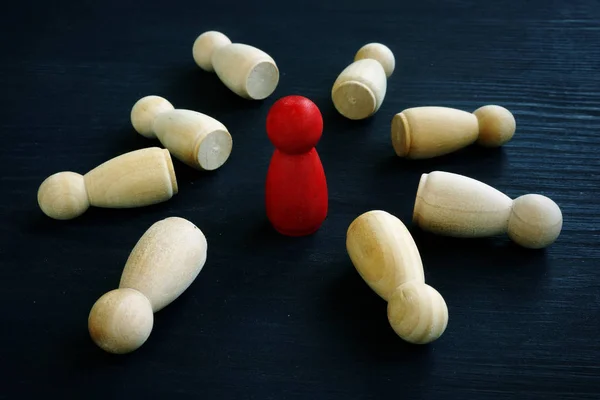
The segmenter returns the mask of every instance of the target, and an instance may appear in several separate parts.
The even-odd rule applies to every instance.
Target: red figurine
[[[289,236],[302,236],[309,235],[317,231],[327,216],[328,208],[328,194],[326,178],[322,164],[315,147],[321,137],[323,128],[323,119],[317,106],[310,100],[304,97],[295,95],[281,98],[271,107],[266,120],[266,128],[269,139],[276,148],[272,156],[266,179],[266,210],[267,216],[273,226],[279,233]]]

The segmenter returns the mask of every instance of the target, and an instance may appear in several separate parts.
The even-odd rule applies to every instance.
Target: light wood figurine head
[[[67,220],[75,218],[83,214],[90,206],[90,204],[83,175],[73,172],[66,171],[53,174],[45,179],[39,187],[37,196],[38,204],[43,212],[48,216],[54,219],[61,220]]]
[[[504,107],[496,105],[486,105],[472,112],[477,117],[479,128],[479,134],[477,140],[478,144],[485,147],[499,147],[511,140],[515,133],[516,129],[516,121],[512,113]]]
[[[133,127],[139,134],[147,138],[152,139],[156,138],[156,134],[154,128],[154,123],[157,116],[162,113],[169,111],[174,110],[174,106],[169,101],[162,97],[154,95],[149,95],[138,100],[134,105],[131,110],[130,116]]]
[[[148,339],[153,328],[154,316],[151,304],[147,297],[137,290],[129,288],[120,288],[111,291],[100,297],[93,306],[88,317],[88,330],[93,341],[102,349],[113,354],[123,354],[131,352],[142,346]]]
[[[552,200],[545,196],[537,194],[528,194],[516,198],[513,202],[508,224],[507,232],[510,239],[516,243],[526,248],[539,249],[550,246],[559,236],[561,232],[563,223],[562,213],[558,205]]]

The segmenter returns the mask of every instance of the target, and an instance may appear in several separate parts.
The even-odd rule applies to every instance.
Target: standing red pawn
[[[280,99],[271,107],[267,117],[266,128],[269,139],[275,147],[267,174],[266,183],[266,210],[267,216],[273,226],[279,233],[289,236],[302,236],[309,235],[317,231],[327,216],[328,208],[328,194],[326,178],[322,164],[315,147],[322,135],[323,121],[318,107],[310,100],[301,96],[288,96]]]

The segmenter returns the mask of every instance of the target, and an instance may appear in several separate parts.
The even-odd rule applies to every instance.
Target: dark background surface
[[[105,2],[7,2],[1,16],[0,174],[0,281],[0,398],[17,399],[53,393],[75,398],[330,399],[591,399],[600,397],[600,285],[598,208],[599,182],[600,3],[596,1],[450,1],[222,2]],[[128,117],[134,102],[149,93],[164,96],[177,107],[202,111],[222,121],[235,138],[231,159],[215,173],[200,173],[175,160],[180,193],[164,204],[133,210],[90,209],[78,219],[63,222],[44,217],[36,202],[37,188],[46,177],[63,169],[83,173],[124,152],[159,144],[135,134]],[[138,351],[122,357],[102,352],[88,337],[87,316],[98,296],[117,287],[128,254],[150,224],[173,214],[189,219],[205,231],[210,248],[204,269],[185,294],[155,316],[154,331]],[[550,196],[562,209],[565,226],[557,242],[544,251],[521,250],[504,237],[481,240],[456,240],[423,234],[409,223],[420,174],[434,170],[456,172],[482,180],[513,197],[534,192]],[[439,340],[427,346],[407,346],[388,326],[385,303],[367,287],[351,264],[345,248],[345,230],[356,216],[374,208],[395,213],[409,226],[420,249],[428,282],[442,293],[449,307],[449,327]],[[325,131],[318,147],[328,178],[331,212],[321,229],[314,236],[292,239],[279,236],[267,224],[263,204],[264,182],[272,148],[264,129],[266,113],[277,98],[296,93],[314,100],[323,112]],[[484,104],[501,104],[513,112],[517,121],[517,135],[502,149],[471,148],[433,160],[408,162],[395,158],[389,136],[391,117],[408,106],[441,105],[472,111]],[[209,29],[221,30],[235,42],[249,43],[273,55],[282,73],[276,92],[261,103],[243,100],[228,90],[215,75],[203,72],[193,62],[191,51],[196,36]],[[374,40],[387,44],[398,60],[383,106],[374,117],[361,122],[346,120],[334,110],[330,97],[331,85],[359,47]]]

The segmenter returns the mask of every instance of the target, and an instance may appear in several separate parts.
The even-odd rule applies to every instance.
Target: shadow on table
[[[518,297],[521,301],[535,300],[537,294],[546,281],[547,263],[546,249],[529,249],[519,246],[503,235],[485,238],[456,238],[437,235],[422,230],[414,226],[408,226],[421,255],[425,271],[425,276],[442,283],[447,281],[458,282],[464,282],[465,287],[491,287],[497,296]]]
[[[319,236],[320,232],[318,231],[310,235],[295,237],[283,235],[275,230],[269,221],[266,216],[257,221],[250,230],[245,233],[244,238],[245,245],[251,248],[253,252],[268,254],[273,252],[273,249],[277,249],[277,254],[285,254],[286,259],[300,261],[304,256],[308,256],[313,250],[312,250],[319,240]]]
[[[275,93],[263,100],[251,100],[243,98],[232,91],[221,82],[216,73],[207,72],[194,65],[185,65],[173,69],[165,79],[170,82],[163,96],[168,99],[176,109],[187,109],[200,112],[221,121],[224,125],[228,126],[227,120],[221,118],[225,115],[233,112],[237,114],[242,110],[256,110],[266,106],[274,101]]]
[[[356,358],[363,358],[379,363],[391,362],[398,363],[405,363],[415,368],[427,368],[432,347],[409,344],[398,337],[390,326],[387,317],[387,303],[368,287],[357,272],[349,259],[330,266],[332,269],[343,270],[341,276],[330,284],[326,293],[324,293],[321,309],[328,328],[337,341],[348,347],[347,351],[356,352]]]
[[[494,176],[499,175],[506,166],[507,158],[506,151],[502,148],[486,148],[476,145],[472,145],[451,153],[441,156],[428,159],[408,159],[399,157],[394,153],[390,142],[390,153],[382,156],[380,162],[375,169],[375,173],[379,174],[394,173],[399,171],[407,173],[426,173],[437,170],[445,170],[452,172],[469,176]]]
[[[469,293],[487,291],[493,299],[501,302],[503,298],[517,301],[521,304],[535,303],[540,289],[546,280],[546,254],[544,250],[525,249],[505,239],[499,238],[461,239],[438,236],[412,228],[412,233],[423,260],[426,282],[441,292],[451,310],[469,298],[468,302],[475,301]],[[427,368],[433,348],[448,345],[436,341],[426,345],[415,345],[407,343],[397,336],[389,324],[387,317],[387,303],[366,285],[348,258],[329,265],[331,269],[344,271],[329,286],[323,297],[322,309],[331,331],[331,335],[337,337],[351,351],[379,363],[389,361],[402,364],[416,364],[418,368]],[[444,335],[460,335],[460,328],[450,323],[449,328],[440,339],[444,339]],[[466,310],[456,310],[462,314]]]

